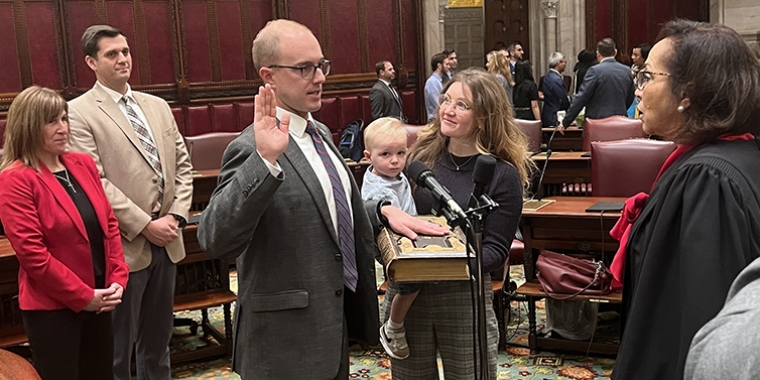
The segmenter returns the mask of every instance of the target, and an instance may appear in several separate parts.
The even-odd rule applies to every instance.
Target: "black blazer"
[[[394,97],[389,86],[379,79],[374,85],[369,94],[372,116],[373,120],[383,117],[393,117],[401,120],[405,120],[404,118],[402,106],[400,98]]]
[[[550,70],[544,77],[543,83],[544,101],[544,105],[541,116],[542,124],[545,127],[553,127],[558,125],[557,114],[558,110],[567,110],[569,106],[569,99],[564,84],[564,79],[556,72]]]
[[[588,69],[579,92],[573,100],[562,122],[563,126],[568,126],[573,122],[583,107],[587,107],[584,115],[588,118],[599,119],[616,115],[627,116],[627,110],[633,102],[634,96],[633,79],[630,68],[612,59],[608,59]]]

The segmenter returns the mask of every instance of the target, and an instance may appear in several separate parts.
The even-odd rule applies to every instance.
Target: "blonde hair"
[[[269,21],[259,32],[253,41],[252,50],[252,57],[254,65],[257,70],[276,64],[279,58],[280,36],[284,34],[292,33],[293,34],[304,33],[314,34],[305,26],[295,21],[283,19]]]
[[[10,106],[7,117],[7,123],[4,135],[4,152],[0,169],[1,170],[7,167],[17,160],[30,167],[39,170],[37,155],[44,143],[43,129],[45,125],[56,120],[64,110],[68,113],[68,106],[65,100],[57,93],[50,89],[37,86],[33,86],[24,90],[16,96]]]
[[[449,87],[454,83],[459,82],[469,87],[473,97],[472,101],[476,127],[472,130],[476,138],[476,145],[478,152],[484,155],[491,155],[513,165],[517,170],[524,189],[524,195],[529,187],[530,175],[535,166],[529,158],[526,136],[516,124],[511,107],[503,87],[495,80],[494,76],[479,68],[469,68],[456,74],[443,88],[442,93],[446,93]],[[423,128],[418,134],[418,139],[412,147],[407,162],[421,161],[429,167],[433,167],[436,160],[447,148],[450,138],[442,134],[440,117],[436,117],[433,121]]]
[[[511,74],[511,70],[508,62],[501,52],[497,51],[492,51],[486,55],[487,61],[490,63],[488,71],[493,74],[501,74],[506,79],[510,86],[514,86],[515,83]]]
[[[364,141],[365,149],[369,150],[379,142],[403,140],[406,143],[408,137],[408,133],[405,128],[403,123],[398,119],[390,117],[383,117],[372,122],[364,131]]]

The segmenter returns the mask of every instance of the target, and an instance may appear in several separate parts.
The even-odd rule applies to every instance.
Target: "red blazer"
[[[39,172],[17,160],[0,173],[0,215],[9,241],[16,254],[20,267],[18,276],[19,290],[19,305],[22,310],[57,310],[67,308],[79,313],[88,303],[94,295],[94,272],[90,245],[84,223],[72,199],[60,183],[42,163]],[[93,159],[82,153],[66,153],[60,156],[71,177],[75,178],[90,200],[104,234],[106,286],[116,282],[126,288],[129,271],[124,259],[118,224],[104,191]]]

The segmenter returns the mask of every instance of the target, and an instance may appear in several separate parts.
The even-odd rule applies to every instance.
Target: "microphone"
[[[537,201],[541,201],[543,194],[543,180],[546,173],[547,168],[550,157],[553,154],[550,147],[554,137],[555,137],[557,131],[556,127],[550,136],[550,138],[545,146],[546,152],[546,158],[540,174],[538,185],[537,197]]]
[[[467,216],[462,209],[452,197],[449,191],[437,181],[432,172],[425,164],[420,161],[414,161],[409,166],[408,172],[417,184],[422,186],[430,190],[434,197],[439,200],[444,204],[448,206],[448,210],[452,213],[455,220],[457,219],[466,220]]]
[[[475,183],[475,187],[471,197],[469,206],[472,208],[477,207],[480,199],[485,190],[486,186],[492,181],[495,168],[497,161],[493,156],[480,155],[477,159],[473,173],[473,182]]]

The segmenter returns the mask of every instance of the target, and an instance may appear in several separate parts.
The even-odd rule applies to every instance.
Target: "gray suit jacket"
[[[373,251],[373,225],[379,225],[375,211],[377,202],[367,204],[366,209],[358,188],[352,179],[352,202],[359,280],[356,293],[344,289],[342,262],[338,242],[319,181],[296,142],[291,138],[287,150],[277,161],[283,170],[279,177],[273,177],[256,151],[253,129],[250,125],[225,150],[218,183],[207,209],[203,212],[198,231],[200,246],[214,257],[237,258],[238,280],[238,302],[235,312],[233,368],[244,379],[334,379],[341,363],[345,317],[349,336],[374,345],[378,343],[379,322]],[[329,148],[339,155],[325,126],[316,123]]]
[[[148,157],[128,119],[109,95],[97,84],[88,92],[70,102],[68,111],[71,149],[91,156],[96,162],[106,194],[118,219],[125,259],[132,273],[147,268],[151,261],[151,249],[149,241],[140,233],[151,220],[151,212],[158,198],[157,175],[148,161]],[[185,144],[168,105],[163,99],[151,95],[133,91],[133,95],[146,117],[158,150],[164,179],[164,195],[159,215],[174,214],[187,219],[193,192],[192,168]],[[186,256],[181,232],[179,237],[165,247],[170,259],[176,263]]]
[[[403,110],[400,98],[394,97],[389,87],[385,83],[380,80],[378,80],[374,85],[369,94],[369,98],[370,102],[373,120],[383,117],[393,117],[402,120],[404,120]]]
[[[616,115],[627,116],[627,110],[633,102],[634,96],[633,79],[630,68],[612,59],[604,61],[589,68],[584,79],[579,92],[573,100],[562,122],[562,126],[569,126],[579,114],[583,107],[586,107],[585,118],[599,119]]]

